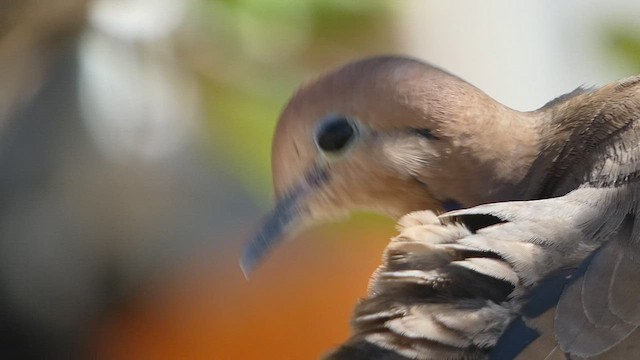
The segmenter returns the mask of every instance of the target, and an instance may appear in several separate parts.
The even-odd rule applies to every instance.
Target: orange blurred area
[[[350,231],[319,229],[283,246],[246,281],[231,250],[213,262],[205,256],[190,265],[186,271],[139,297],[107,324],[97,336],[95,349],[99,358],[120,359],[295,359],[316,358],[345,340],[349,333],[348,321],[355,302],[366,293],[367,280],[379,262],[382,250],[393,231],[391,226],[381,232],[378,226],[371,229],[354,229]]]

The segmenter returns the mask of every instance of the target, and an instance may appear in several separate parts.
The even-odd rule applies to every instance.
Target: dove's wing
[[[489,204],[448,213],[438,218],[430,212],[418,212],[403,218],[400,223],[402,233],[387,246],[382,264],[372,278],[369,295],[356,308],[352,323],[355,331],[351,340],[333,355],[333,359],[354,358],[341,356],[347,350],[356,355],[359,346],[384,349],[385,358],[436,359],[512,358],[520,354],[526,358],[564,358],[565,353],[586,359],[615,350],[636,328],[640,314],[640,293],[633,289],[640,279],[637,251],[632,250],[637,226],[633,204],[634,187],[614,188],[581,188],[561,197],[541,200]]]

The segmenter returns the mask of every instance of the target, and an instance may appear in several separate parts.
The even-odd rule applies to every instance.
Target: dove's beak
[[[289,189],[278,201],[274,209],[268,214],[259,230],[252,238],[245,248],[240,260],[240,265],[245,276],[245,278],[276,245],[296,231],[300,230],[310,223],[313,217],[309,201],[328,180],[327,170],[315,165],[298,184]]]

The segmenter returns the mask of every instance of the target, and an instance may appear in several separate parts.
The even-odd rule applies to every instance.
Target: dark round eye
[[[337,152],[343,150],[355,136],[356,132],[353,122],[343,117],[330,118],[323,124],[319,128],[316,133],[316,143],[320,149],[326,152]]]

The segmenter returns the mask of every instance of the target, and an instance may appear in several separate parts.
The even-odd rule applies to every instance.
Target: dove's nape
[[[453,289],[444,305],[468,304],[468,300],[497,302],[494,292],[513,287],[508,295],[510,316],[501,317],[499,308],[483,313],[489,322],[507,321],[532,306],[526,298],[559,269],[573,271],[576,278],[561,296],[551,339],[558,349],[585,357],[614,353],[619,343],[634,329],[638,302],[621,296],[634,280],[633,273],[640,227],[635,225],[639,151],[636,119],[640,113],[640,80],[633,78],[596,89],[579,89],[552,101],[536,112],[522,113],[509,109],[457,77],[419,61],[397,57],[379,57],[350,64],[303,85],[284,110],[275,134],[272,159],[276,195],[281,202],[300,185],[310,169],[321,167],[327,174],[326,182],[309,193],[299,205],[307,210],[297,223],[302,226],[352,209],[368,209],[396,217],[415,210],[440,210],[453,203],[466,207],[502,201],[523,200],[519,202],[501,203],[455,212],[470,233],[443,240],[439,232],[425,240],[420,230],[405,235],[407,242],[442,241],[461,252],[458,257],[444,261],[432,247],[420,251],[406,269],[417,274],[436,270],[451,274],[449,266],[465,267],[464,276],[457,269],[450,279]],[[407,292],[393,281],[404,281],[404,275],[389,275],[382,280],[377,274],[373,282],[387,281],[392,292],[372,293],[365,304],[379,303],[381,307],[374,306],[354,317],[355,334],[342,350],[363,358],[393,358],[402,354],[417,358],[436,358],[445,352],[463,358],[470,354],[488,357],[505,329],[512,335],[513,327],[495,325],[489,337],[483,330],[461,343],[441,328],[437,338],[419,336],[430,323],[420,321],[423,308],[398,313],[389,301],[400,301],[409,307],[420,285]],[[584,293],[588,289],[600,289],[601,296],[612,297],[575,300],[573,287]],[[480,288],[470,293],[458,287],[463,278],[477,282]],[[362,318],[381,322],[376,328],[358,327]],[[618,330],[602,333],[602,323],[607,317]],[[605,306],[610,310],[594,315],[594,303]],[[516,350],[525,355],[536,344]],[[585,259],[584,272],[574,272]],[[457,313],[444,311],[441,318]],[[480,240],[481,250],[471,241]],[[434,230],[447,224],[432,224]],[[590,341],[590,335],[604,341]]]

